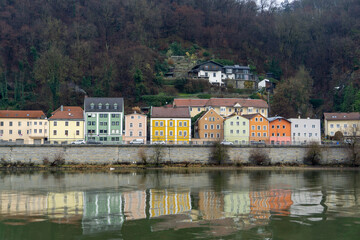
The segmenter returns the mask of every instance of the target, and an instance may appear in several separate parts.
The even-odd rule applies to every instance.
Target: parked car
[[[166,141],[155,141],[153,142],[152,143],[152,144],[163,145],[167,144],[164,142]]]
[[[87,143],[83,140],[76,140],[72,142],[70,143],[72,144],[85,144]]]
[[[85,143],[88,144],[102,144],[102,142],[94,141],[96,140],[89,140]]]
[[[226,141],[222,141],[221,144],[224,145],[233,145],[233,142]]]
[[[130,144],[144,144],[144,140],[142,139],[134,139],[130,141]]]

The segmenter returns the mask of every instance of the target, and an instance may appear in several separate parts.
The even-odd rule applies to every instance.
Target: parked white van
[[[130,144],[144,144],[144,140],[142,139],[134,139],[130,141]]]

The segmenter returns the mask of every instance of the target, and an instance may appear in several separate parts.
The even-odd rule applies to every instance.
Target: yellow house
[[[48,135],[48,121],[43,111],[34,110],[30,111],[24,110],[0,110],[0,140],[5,141],[12,142],[16,142],[20,144],[40,144],[44,143],[47,139]]]
[[[181,143],[185,144],[191,142],[191,119],[190,114],[188,108],[178,108],[156,107],[151,108],[150,133],[151,137],[150,138],[151,143],[155,143],[161,141],[168,143]]]
[[[79,140],[84,140],[84,121],[83,108],[75,106],[74,107],[70,106],[62,106],[54,111],[49,119],[49,139],[50,143],[55,144],[68,144],[74,141]]]
[[[324,120],[325,136],[328,136],[333,137],[337,131],[342,133],[344,137],[349,136],[360,136],[360,113],[356,112],[351,112],[349,113],[324,113]]]

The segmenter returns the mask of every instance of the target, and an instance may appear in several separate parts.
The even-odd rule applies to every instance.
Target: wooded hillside
[[[123,96],[129,105],[140,100],[140,95],[155,95],[162,91],[162,74],[167,71],[168,64],[166,60],[168,54],[193,54],[200,59],[210,59],[214,58],[231,60],[237,64],[246,64],[256,68],[257,73],[272,72],[281,79],[280,83],[292,83],[289,79],[297,76],[306,76],[304,85],[311,88],[304,92],[309,95],[304,101],[309,101],[304,105],[315,110],[305,114],[314,114],[324,110],[342,110],[343,101],[351,101],[349,105],[356,107],[356,99],[344,99],[346,87],[351,85],[356,94],[360,88],[360,0],[299,0],[278,5],[262,0],[263,5],[256,5],[255,1],[246,0],[68,0],[0,0],[0,103],[2,109],[39,109],[50,111],[61,105],[81,105],[85,93],[91,96]],[[273,114],[293,115],[299,113],[299,109],[285,110],[275,108]],[[309,105],[311,99],[318,104]],[[298,71],[306,71],[302,75]],[[360,105],[360,93],[358,101]]]

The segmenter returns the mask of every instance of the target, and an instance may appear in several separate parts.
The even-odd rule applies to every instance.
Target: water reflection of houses
[[[222,193],[220,193],[212,191],[200,191],[199,194],[199,209],[202,214],[202,218],[206,220],[210,220],[223,218],[224,216],[224,197]]]
[[[83,202],[84,192],[74,192],[54,193],[50,192],[47,196],[47,214],[49,218],[67,221],[77,219],[81,219],[83,212]]]
[[[127,192],[123,193],[124,201],[124,212],[126,216],[126,220],[133,220],[146,218],[146,192],[144,191],[134,191],[132,192]]]
[[[181,191],[161,190],[149,189],[149,195],[150,199],[149,202],[150,206],[149,207],[149,214],[150,218],[165,215],[177,214],[189,211],[191,210],[191,202],[190,191]]]
[[[308,216],[316,214],[322,214],[324,211],[324,207],[321,203],[323,196],[322,192],[320,191],[296,191],[298,192],[293,192],[291,196],[293,203],[290,209],[290,212],[292,216]],[[317,220],[314,218],[312,218],[312,220]]]
[[[123,201],[121,193],[91,192],[86,192],[84,195],[84,205],[82,222],[83,234],[90,234],[100,232],[116,230],[120,230],[124,221],[123,206]]]

